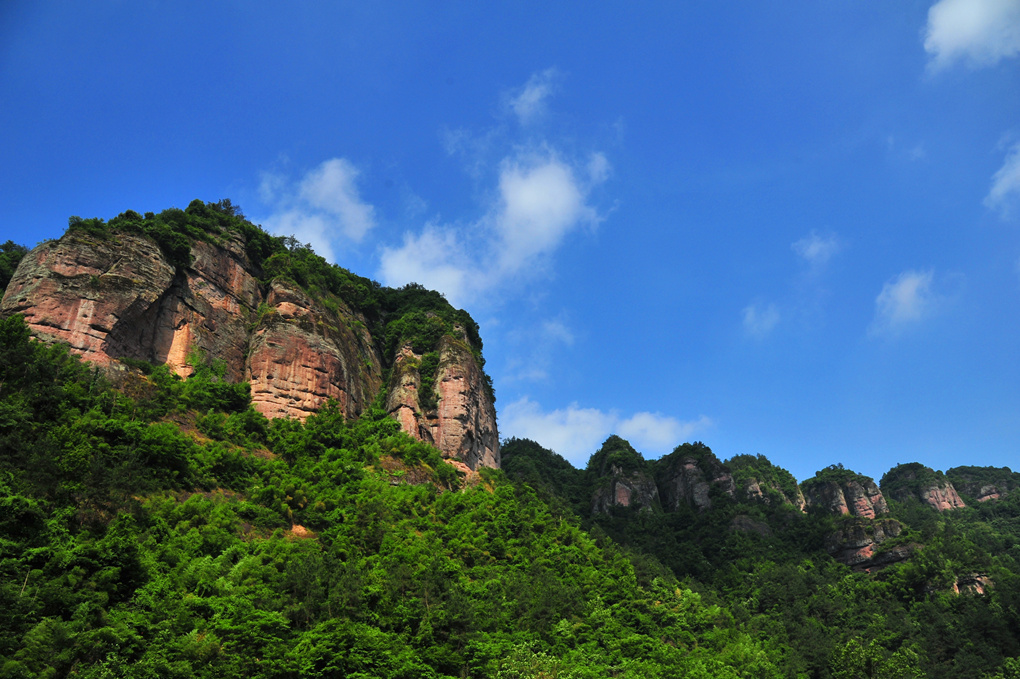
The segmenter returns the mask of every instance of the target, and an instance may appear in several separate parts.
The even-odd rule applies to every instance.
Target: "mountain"
[[[72,219],[64,237],[40,244],[21,259],[0,304],[2,315],[22,314],[36,338],[63,342],[89,362],[112,371],[124,371],[137,363],[164,364],[182,378],[191,374],[202,360],[216,361],[227,381],[250,383],[254,408],[268,417],[306,417],[332,398],[349,419],[358,417],[383,388],[386,407],[408,433],[472,468],[500,466],[499,445],[492,391],[484,372],[477,326],[466,312],[455,310],[437,294],[415,286],[393,291],[328,263],[291,239],[271,237],[236,214],[232,204],[194,201],[187,208],[142,216],[129,210],[111,221]]]
[[[683,442],[661,459],[649,459],[620,436],[610,436],[580,470],[532,440],[499,441],[477,325],[438,294],[415,285],[391,290],[327,262],[293,239],[274,237],[247,221],[230,202],[194,202],[185,210],[123,214],[109,221],[72,218],[63,237],[28,250],[11,243],[0,246],[0,280],[8,280],[0,317],[0,679],[30,677],[541,677],[954,678],[1005,679],[1020,675],[1020,475],[1007,468],[967,466],[940,472],[916,463],[896,465],[880,482],[835,464],[801,482],[760,454],[721,458],[702,442]]]

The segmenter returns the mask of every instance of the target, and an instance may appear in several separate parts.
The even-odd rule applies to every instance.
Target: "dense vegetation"
[[[736,456],[724,466],[735,478],[736,496],[713,490],[710,509],[700,511],[682,504],[675,512],[656,507],[612,507],[609,512],[592,514],[590,499],[600,480],[592,474],[593,467],[612,473],[602,462],[612,459],[630,475],[660,476],[677,459],[694,459],[701,469],[722,468],[706,446],[687,443],[660,460],[647,461],[614,436],[592,459],[587,470],[575,470],[559,456],[528,440],[509,440],[502,449],[505,474],[582,517],[581,525],[592,535],[606,535],[629,552],[638,572],[654,578],[664,571],[729,611],[748,634],[768,642],[769,655],[784,677],[1020,677],[1020,520],[1020,493],[1001,500],[941,514],[920,502],[891,503],[891,517],[905,525],[900,536],[881,545],[881,551],[905,544],[915,546],[912,557],[871,573],[853,570],[835,561],[828,550],[838,532],[870,527],[868,520],[834,517],[823,512],[803,513],[779,498],[796,496],[796,480],[761,456]],[[818,473],[810,483],[867,479],[836,464]],[[754,502],[740,491],[753,478],[767,497]],[[970,594],[966,588],[976,575],[993,584],[985,594]]]
[[[808,677],[826,679],[917,677],[1020,679],[1020,491],[1020,475],[1007,468],[959,467],[942,474],[917,465],[900,465],[881,481],[892,513],[881,521],[903,528],[878,553],[903,547],[909,556],[872,572],[853,570],[831,557],[838,536],[875,533],[877,522],[796,509],[790,502],[814,485],[871,480],[835,464],[802,484],[762,456],[739,455],[722,464],[703,443],[684,443],[659,460],[647,460],[625,440],[611,436],[582,471],[532,441],[512,439],[503,443],[503,467],[464,478],[434,448],[407,437],[377,403],[349,423],[332,402],[304,422],[266,419],[251,407],[249,385],[228,382],[216,358],[193,353],[189,379],[140,361],[118,387],[62,348],[32,341],[21,317],[0,318],[0,678],[31,677]],[[263,283],[285,277],[329,309],[344,305],[361,313],[387,361],[407,341],[419,352],[423,387],[436,378],[438,341],[461,327],[480,362],[481,341],[471,317],[417,284],[391,290],[327,262],[293,239],[272,236],[246,220],[230,202],[192,202],[186,210],[122,214],[111,220],[71,218],[69,228],[93,239],[131,232],[153,239],[177,268],[189,267],[194,242],[238,240]],[[641,503],[593,514],[593,496],[615,475],[655,485],[691,463],[707,478],[731,476],[734,494],[709,484],[710,508]],[[957,483],[970,507],[940,514],[913,497],[930,481]],[[5,284],[27,249],[9,242],[0,247],[0,279]],[[978,504],[971,497],[993,485],[1001,498]]]
[[[776,677],[767,642],[745,633],[729,611],[666,573],[648,579],[613,542],[588,536],[572,516],[550,508],[533,490],[489,469],[469,485],[431,447],[408,438],[378,407],[349,423],[330,405],[303,423],[292,420],[267,421],[248,405],[246,387],[222,382],[214,366],[202,365],[184,382],[158,367],[118,391],[61,347],[33,342],[18,316],[0,322],[0,677],[454,677]]]
[[[16,244],[12,241],[8,240],[0,246],[0,291],[5,290],[21,260],[27,252],[27,248],[21,245]]]

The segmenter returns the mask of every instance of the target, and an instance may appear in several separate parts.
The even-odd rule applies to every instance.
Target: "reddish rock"
[[[987,575],[976,573],[971,573],[966,575],[962,575],[956,578],[953,585],[953,591],[957,594],[980,595],[986,594],[990,590],[994,583]]]
[[[387,409],[401,424],[402,428],[420,440],[434,444],[449,457],[463,460],[472,470],[482,466],[499,467],[500,461],[495,409],[485,390],[482,372],[462,334],[461,338],[443,337],[439,347],[439,364],[433,386],[434,394],[438,399],[436,408],[423,409],[419,368],[422,356],[414,353],[410,346],[404,346],[399,351],[392,368],[387,400]]]
[[[916,462],[897,465],[883,476],[882,482],[883,488],[888,488],[890,497],[899,502],[918,500],[941,512],[966,506],[951,482],[943,474]]]
[[[592,513],[605,513],[613,506],[629,507],[633,505],[640,506],[642,510],[651,510],[653,506],[659,499],[657,487],[650,475],[639,470],[626,475],[620,467],[614,465],[610,469],[609,478],[602,479],[600,486],[596,488],[592,501]]]
[[[836,532],[828,538],[826,543],[827,551],[837,560],[858,570],[867,570],[904,560],[916,549],[916,545],[902,545],[886,550],[879,550],[882,543],[901,534],[903,529],[902,524],[894,519],[871,520],[861,517],[846,520]]]
[[[278,278],[268,285],[259,282],[239,236],[217,243],[193,242],[191,267],[174,269],[154,242],[144,236],[119,233],[104,239],[73,231],[35,248],[23,258],[0,304],[0,314],[22,313],[34,335],[42,340],[65,342],[85,359],[112,371],[123,370],[120,358],[139,359],[166,365],[185,377],[197,356],[220,362],[228,380],[251,382],[253,406],[268,417],[305,417],[329,399],[335,399],[347,417],[357,417],[381,388],[383,361],[366,327],[366,319],[338,301],[327,306],[315,301],[297,287]],[[439,348],[441,360],[436,380],[440,408],[422,414],[415,392],[418,376],[398,355],[388,404],[403,428],[417,438],[433,443],[449,458],[462,461],[470,467],[499,466],[499,448],[494,405],[484,387],[484,376],[461,332],[459,338],[445,337]]]
[[[127,234],[104,241],[74,231],[58,241],[50,241],[39,245],[23,258],[4,295],[0,310],[4,315],[22,313],[31,331],[41,340],[65,342],[85,359],[102,367],[111,364],[110,334],[126,336],[129,326],[137,337],[145,321],[159,308],[162,298],[175,279],[174,270],[164,259],[158,247],[148,239]],[[112,356],[119,355],[114,346]]]
[[[807,506],[821,507],[829,513],[837,515],[850,515],[870,519],[888,513],[888,506],[880,490],[873,480],[866,477],[858,477],[845,480],[841,484],[835,481],[805,482],[803,490]]]
[[[984,485],[979,488],[976,500],[979,502],[983,502],[1000,499],[1002,495],[997,486],[993,485]]]
[[[731,497],[735,496],[736,487],[731,473],[706,446],[694,449],[701,444],[694,444],[689,452],[682,446],[659,461],[658,481],[665,507],[674,512],[682,503],[702,511],[711,507],[710,491],[713,486]]]
[[[921,494],[922,500],[940,512],[967,506],[959,496],[952,484],[947,482],[944,486],[933,484],[922,489]]]
[[[252,405],[268,417],[290,416],[302,419],[315,410],[327,399],[335,399],[348,418],[357,417],[381,386],[381,364],[361,317],[340,303],[336,312],[319,307],[297,286],[278,280],[272,283],[258,321],[251,336],[246,379],[252,384]]]

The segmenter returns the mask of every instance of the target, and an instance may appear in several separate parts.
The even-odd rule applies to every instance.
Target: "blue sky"
[[[898,462],[919,461],[941,470],[961,464],[1020,465],[1020,0],[647,3],[344,3],[217,2],[94,1],[0,4],[0,237],[29,245],[61,234],[70,215],[110,218],[125,210],[146,211],[229,197],[267,229],[295,235],[340,265],[393,286],[415,280],[440,290],[479,321],[497,394],[501,436],[531,437],[582,466],[608,434],[619,433],[652,458],[687,440],[703,440],[721,457],[760,452],[802,479],[835,462],[877,478]]]

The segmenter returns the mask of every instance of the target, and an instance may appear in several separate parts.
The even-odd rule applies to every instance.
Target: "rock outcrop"
[[[858,517],[844,521],[836,532],[829,536],[826,542],[827,551],[837,560],[857,570],[869,570],[905,560],[918,546],[911,543],[899,545],[883,550],[879,547],[885,542],[900,535],[903,529],[902,524],[894,519],[869,520]]]
[[[251,382],[253,406],[268,417],[306,417],[329,399],[335,399],[348,417],[358,416],[381,389],[386,358],[380,351],[381,340],[370,335],[366,318],[335,298],[327,305],[281,277],[263,284],[239,234],[224,234],[215,244],[198,240],[191,244],[191,266],[174,267],[157,244],[144,235],[116,232],[102,238],[71,229],[61,239],[40,244],[23,258],[0,303],[1,314],[21,313],[35,336],[44,341],[63,341],[86,360],[115,372],[126,368],[118,359],[136,359],[166,365],[181,376],[189,375],[196,360],[213,360],[224,366],[226,380]],[[405,392],[415,385],[416,371],[396,356],[393,372],[397,393],[389,393],[389,403],[403,402],[411,409],[390,408],[405,430],[471,467],[500,465],[494,405],[484,386],[486,380],[461,331],[459,337],[444,337],[439,348],[440,364],[434,383],[436,396],[425,410]]]
[[[852,475],[840,481],[811,479],[801,484],[807,507],[818,507],[829,513],[836,515],[849,515],[870,519],[888,513],[888,506],[881,491],[871,478],[856,475]]]
[[[918,500],[941,512],[966,506],[953,485],[941,472],[937,472],[919,463],[899,464],[882,477],[882,486],[894,500],[901,502]]]
[[[657,479],[663,504],[668,511],[674,511],[684,504],[699,510],[706,510],[712,506],[711,491],[714,489],[731,497],[735,496],[735,484],[731,473],[706,446],[699,444],[684,444],[659,461]]]
[[[421,440],[431,443],[452,457],[462,461],[475,470],[478,466],[500,467],[500,458],[495,409],[483,388],[483,375],[468,345],[462,329],[456,328],[460,337],[445,336],[440,342],[438,366],[431,386],[432,394],[423,394],[421,367],[423,356],[415,353],[409,344],[401,348],[393,365],[386,404],[387,409],[401,424],[402,428]]]
[[[806,508],[806,501],[802,492],[798,486],[790,498],[777,484],[762,483],[757,478],[751,477],[743,481],[742,485],[743,497],[750,502],[771,505],[776,498],[780,503],[791,505],[802,511]]]
[[[639,507],[643,510],[650,510],[659,503],[659,493],[648,464],[641,455],[626,440],[614,435],[608,438],[594,455],[590,458],[586,472],[592,485],[591,510],[593,514],[608,512],[611,507]]]
[[[957,490],[977,502],[985,502],[999,499],[1013,492],[1020,487],[1020,473],[1014,472],[1008,467],[987,467],[963,466],[947,470],[945,475]]]
[[[592,513],[605,513],[613,506],[628,507],[635,506],[645,510],[651,510],[654,504],[658,502],[659,496],[654,480],[646,473],[638,471],[627,474],[620,467],[612,466],[609,479],[603,479],[599,487],[594,492],[592,502]]]
[[[333,311],[322,308],[297,286],[280,279],[271,282],[258,317],[253,319],[245,377],[252,385],[253,406],[268,417],[306,417],[328,399],[334,399],[348,418],[356,417],[380,389],[382,372],[381,361],[361,318],[344,305]]]

